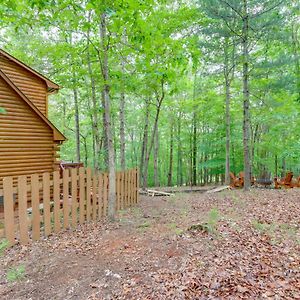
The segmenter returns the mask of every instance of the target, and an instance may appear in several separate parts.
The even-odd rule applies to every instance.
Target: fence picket
[[[20,243],[25,244],[29,242],[28,209],[27,210],[28,201],[31,201],[31,231],[33,240],[39,240],[41,235],[41,208],[43,208],[44,234],[47,237],[52,231],[59,232],[62,228],[67,228],[71,225],[74,229],[78,222],[81,224],[87,221],[99,219],[108,215],[109,178],[108,173],[100,174],[89,169],[80,168],[78,173],[78,169],[64,170],[61,179],[58,170],[52,173],[34,174],[30,176],[30,182],[26,182],[27,176],[19,176],[15,182],[12,176],[3,178],[3,191],[0,191],[4,197],[4,216],[5,234],[11,246],[15,243],[15,238],[19,236]],[[127,208],[138,202],[138,180],[139,174],[138,169],[116,172],[116,209],[118,210]],[[15,223],[14,206],[14,197],[19,200],[18,221]],[[54,203],[53,215],[54,219],[54,228],[52,228],[51,205],[52,199]],[[42,182],[39,181],[40,176],[42,177]],[[61,211],[60,207],[62,203],[63,207]],[[41,199],[43,204],[39,204]],[[19,234],[16,235],[16,229]]]
[[[124,209],[128,208],[127,207],[127,171],[125,171],[124,174],[124,179],[123,183],[124,191]]]
[[[54,173],[53,171],[53,189],[54,207],[54,232],[56,233],[60,231],[61,230],[60,215],[60,192],[59,171],[55,171]]]
[[[91,219],[91,195],[92,181],[91,176],[92,178],[92,172],[90,168],[87,168],[86,171],[86,206],[86,220],[89,222]]]
[[[63,169],[63,224],[65,229],[69,227],[69,169],[65,169],[64,171]]]
[[[105,173],[103,175],[104,178],[103,183],[103,216],[106,217],[107,215],[108,199],[108,175],[109,174]]]
[[[117,172],[116,175],[116,205],[115,209],[118,210],[120,209],[120,172]]]
[[[27,216],[28,218],[27,211],[27,179],[25,175],[18,177],[18,202],[19,218],[19,222],[20,240],[21,244],[27,244],[29,240],[28,231],[28,223]]]
[[[135,169],[133,169],[132,172],[132,204],[135,205]]]
[[[78,204],[77,200],[78,194],[78,182],[77,169],[72,169],[71,172],[71,187],[72,205],[72,210],[71,214],[72,222],[72,226],[74,229],[77,225],[77,212]]]
[[[97,218],[97,193],[98,177],[96,172],[95,171],[92,181],[92,199],[92,216],[93,220],[96,220]]]
[[[15,244],[15,235],[14,214],[14,209],[13,188],[13,178],[11,177],[7,177],[3,179],[4,197],[4,220],[5,232],[6,238],[11,246]]]
[[[38,174],[35,174],[31,175],[31,194],[32,214],[32,237],[34,241],[36,241],[40,239],[40,217],[39,198],[39,181]]]
[[[123,171],[121,172],[120,173],[120,209],[124,209],[124,171]]]
[[[52,230],[51,225],[51,221],[50,202],[50,173],[44,173],[43,176],[43,202],[44,222],[44,232],[46,236],[50,235]]]
[[[130,190],[130,171],[127,171],[127,200],[128,204],[127,204],[129,208],[131,205]]]
[[[136,193],[137,203],[139,203],[139,195],[140,179],[140,173],[138,168],[137,167],[136,176]]]
[[[79,223],[82,224],[84,223],[85,219],[85,169],[83,168],[79,168]]]
[[[130,190],[131,206],[135,205],[134,204],[134,185],[133,187],[134,181],[134,170],[130,170]]]
[[[103,174],[99,174],[98,181],[99,182],[98,185],[98,219],[101,219],[103,216],[103,192],[104,188],[103,181]]]

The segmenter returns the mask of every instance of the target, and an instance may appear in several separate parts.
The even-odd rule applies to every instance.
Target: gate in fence
[[[76,228],[78,224],[82,224],[86,222],[99,220],[107,216],[108,200],[108,191],[109,185],[108,174],[95,172],[88,168],[80,168],[78,169],[68,169],[64,170],[62,175],[57,171],[51,173],[35,174],[30,176],[8,177],[3,178],[3,190],[0,190],[0,196],[3,196],[4,208],[4,224],[5,236],[11,245],[15,244],[18,240],[21,244],[26,244],[31,240],[37,241],[43,236],[49,235],[71,227]],[[122,172],[116,172],[116,210],[124,209],[134,205],[138,202],[138,189],[139,185],[138,180],[139,177],[137,169],[133,169]]]

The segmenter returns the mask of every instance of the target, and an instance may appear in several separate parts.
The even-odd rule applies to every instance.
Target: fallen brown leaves
[[[110,224],[105,222],[85,225],[73,232],[66,232],[26,247],[16,247],[8,251],[2,259],[0,275],[0,288],[5,299],[27,299],[31,297],[37,299],[207,299],[300,299],[300,190],[277,191],[260,189],[245,193],[241,191],[228,191],[217,194],[182,194],[169,198],[160,197],[150,198],[144,197],[139,207],[119,214],[119,222]],[[20,263],[24,263],[26,270],[26,279],[16,284],[7,282],[4,275],[7,268]],[[218,218],[211,220],[216,213]]]

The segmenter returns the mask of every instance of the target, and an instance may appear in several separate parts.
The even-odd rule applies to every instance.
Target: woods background
[[[6,0],[0,3],[0,46],[59,84],[62,88],[59,94],[51,96],[49,104],[49,117],[68,139],[61,148],[62,160],[83,161],[85,165],[106,171],[109,163],[115,163],[117,170],[139,166],[141,173],[142,186],[197,184],[225,181],[225,173],[242,171],[245,165],[249,164],[249,173],[265,178],[283,174],[289,169],[299,174],[300,128],[299,2],[295,0],[287,1],[247,0],[239,1],[227,0],[185,1],[119,0],[115,1],[23,0],[18,2]]]

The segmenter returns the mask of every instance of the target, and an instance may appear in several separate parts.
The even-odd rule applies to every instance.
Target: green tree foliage
[[[203,184],[215,181],[224,181],[226,152],[230,160],[230,170],[235,173],[244,170],[243,119],[243,90],[242,11],[244,1],[214,0],[196,1],[184,0],[148,1],[48,0],[5,0],[0,3],[0,46],[58,83],[62,88],[59,93],[50,97],[49,117],[68,138],[61,149],[61,159],[66,160],[75,160],[79,158],[87,165],[105,170],[108,164],[107,139],[104,125],[105,109],[103,94],[105,86],[109,86],[112,139],[117,170],[122,167],[122,154],[124,150],[126,167],[141,166],[148,185],[162,185]],[[299,94],[299,1],[249,1],[249,66],[250,138],[249,143],[251,171],[255,176],[274,176],[291,169],[296,173],[300,173],[299,154]],[[226,72],[230,80],[230,132],[226,131]],[[101,17],[104,13],[106,17],[107,37],[105,44],[101,42]],[[108,58],[108,80],[103,75],[104,52]],[[229,151],[225,152],[226,132],[230,136]],[[122,138],[122,127],[125,133]]]

